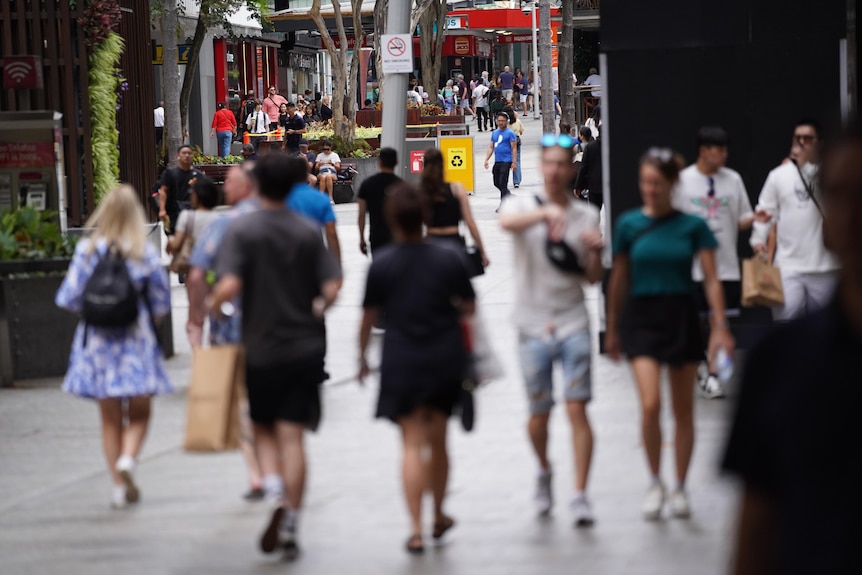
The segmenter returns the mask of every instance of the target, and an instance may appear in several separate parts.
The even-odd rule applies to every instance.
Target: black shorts
[[[722,281],[724,296],[726,310],[736,310],[735,314],[728,315],[738,315],[741,305],[741,281]],[[694,295],[699,313],[704,314],[708,313],[710,309],[703,286],[703,282],[694,282]]]
[[[279,421],[301,424],[312,430],[317,429],[321,418],[320,384],[326,379],[323,358],[311,360],[305,360],[273,366],[261,367],[246,366],[246,385],[248,392],[251,421],[262,424],[270,424]]]
[[[676,366],[701,361],[703,357],[704,341],[694,298],[690,295],[660,295],[656,296],[633,297],[628,301],[620,323],[620,334],[622,349],[629,359],[646,356],[654,359],[660,363]]]

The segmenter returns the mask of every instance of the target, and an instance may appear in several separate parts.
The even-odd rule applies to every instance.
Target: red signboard
[[[469,54],[471,50],[471,41],[470,37],[454,37],[454,50],[455,54],[464,55]]]
[[[55,164],[54,143],[50,142],[0,142],[0,168],[33,167],[53,167]]]
[[[10,56],[2,58],[3,76],[3,87],[7,89],[42,89],[43,85],[42,62],[41,57],[35,56],[27,55],[25,56]]]
[[[356,37],[351,35],[346,36],[347,46],[347,50],[351,50],[355,49],[356,45]],[[335,48],[340,50],[342,48],[341,44],[340,35],[333,35],[332,37],[333,43]],[[363,35],[361,46],[363,48],[369,47],[369,39],[368,35]]]
[[[410,151],[410,169],[411,173],[422,173],[424,168],[424,151]]]
[[[501,44],[518,43],[532,43],[532,34],[513,34],[511,35],[497,35],[497,42]]]

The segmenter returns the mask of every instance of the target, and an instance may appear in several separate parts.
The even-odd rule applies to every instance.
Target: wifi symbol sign
[[[6,89],[23,89],[42,88],[41,73],[42,69],[41,64],[41,59],[35,56],[11,56],[2,59],[3,73],[3,84]]]

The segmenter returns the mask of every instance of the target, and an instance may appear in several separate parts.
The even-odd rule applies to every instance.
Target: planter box
[[[54,303],[55,295],[62,282],[70,259],[0,262],[0,387],[12,386],[17,380],[63,376],[66,372],[73,338],[79,319],[77,315],[57,307]],[[162,322],[158,329],[166,358],[173,355],[172,318],[169,314]],[[9,277],[10,274],[29,274],[24,277]]]
[[[355,194],[358,194],[359,189],[363,181],[369,177],[374,175],[379,172],[378,165],[378,158],[351,158],[350,161],[355,164],[355,166],[357,173],[353,178],[352,186]]]
[[[63,273],[68,267],[70,259],[41,261],[0,262],[0,386],[6,387],[21,379],[56,377],[64,375],[67,368],[72,341],[78,320],[77,316],[54,306],[54,297],[64,277]],[[7,274],[26,274],[32,276],[10,278]],[[42,273],[49,275],[34,275]]]

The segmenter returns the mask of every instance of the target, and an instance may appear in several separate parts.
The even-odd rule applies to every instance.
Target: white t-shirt
[[[696,165],[692,165],[681,171],[679,182],[674,193],[674,203],[676,208],[684,212],[704,218],[719,244],[716,253],[716,266],[719,279],[723,281],[739,281],[741,277],[737,246],[740,221],[752,216],[753,212],[742,178],[736,171],[722,166],[712,177],[714,196],[709,198],[710,182],[709,177],[701,172]],[[703,281],[703,272],[698,258],[694,259],[692,274],[695,281]]]
[[[556,336],[562,338],[589,328],[589,316],[585,305],[582,284],[584,277],[561,271],[551,263],[546,253],[547,225],[541,222],[513,235],[515,252],[516,302],[513,318],[516,327],[524,334],[540,338],[549,336],[549,327],[553,328]],[[599,211],[587,202],[571,200],[567,210],[567,225],[563,239],[578,255],[582,265],[586,265],[589,249],[580,241],[580,234],[591,229],[599,230]],[[500,212],[513,214],[532,212],[540,207],[534,195],[508,196],[504,202]],[[541,193],[542,201],[549,201]]]
[[[591,74],[585,81],[585,85],[594,86],[602,86],[602,81],[601,76],[597,74]],[[593,97],[601,97],[601,89],[590,92]]]
[[[766,244],[771,225],[777,225],[777,247],[775,257],[775,265],[781,268],[782,272],[813,273],[833,271],[839,268],[838,260],[825,247],[822,235],[823,219],[816,205],[810,198],[795,165],[789,162],[772,170],[767,177],[757,204],[758,209],[764,209],[773,216],[769,224],[755,222],[750,245]],[[807,163],[801,170],[822,206],[817,183],[818,166]]]
[[[479,83],[472,92],[472,96],[475,102],[475,106],[478,108],[482,108],[488,104],[486,96],[488,91],[489,91],[487,87]]]
[[[266,133],[269,128],[269,116],[261,110],[260,111],[254,112],[249,115],[245,123],[248,129],[252,133],[259,134]]]
[[[154,109],[154,127],[164,127],[165,123],[165,117],[164,108],[160,106]]]
[[[318,154],[315,161],[319,163],[319,172],[328,171],[333,172],[337,172],[335,165],[341,162],[340,158],[337,153],[333,152],[326,153],[322,153]]]
[[[415,90],[409,90],[407,93],[408,100],[412,103],[418,106],[421,106],[423,102],[421,94]]]
[[[212,222],[223,215],[223,212],[214,209],[210,210],[183,210],[179,215],[175,231],[187,234],[187,240],[194,240],[201,237],[209,227]],[[188,229],[190,220],[192,223],[191,230]]]

